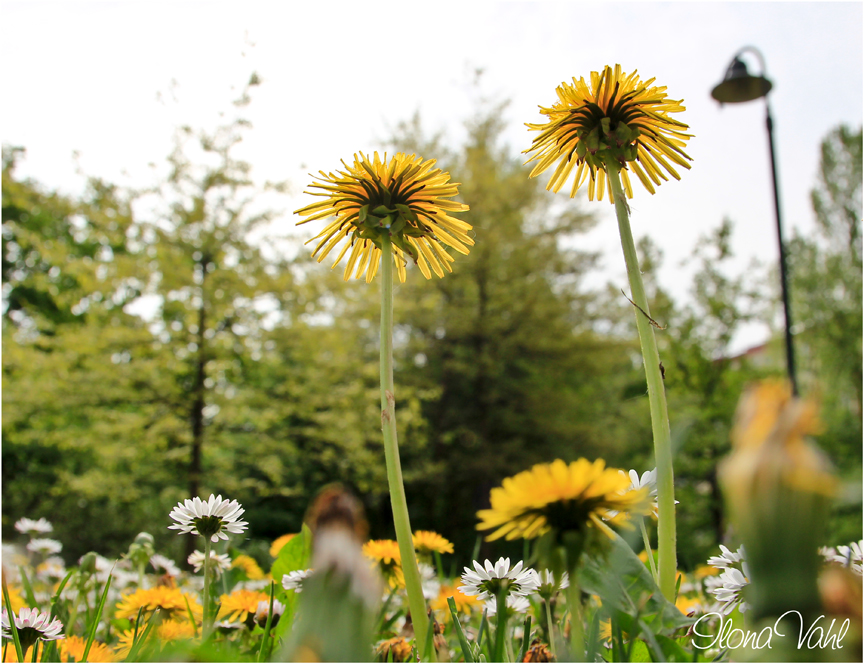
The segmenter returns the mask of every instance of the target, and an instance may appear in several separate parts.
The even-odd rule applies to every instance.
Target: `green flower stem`
[[[555,661],[558,661],[556,642],[556,636],[553,630],[554,628],[552,620],[551,607],[550,608],[551,599],[546,599],[544,600],[547,625],[547,635],[551,652]]]
[[[653,556],[653,553],[650,545],[650,541],[646,527],[644,518],[640,517],[640,527],[644,545],[651,573],[655,583],[659,585],[659,579]]]
[[[206,536],[204,538],[204,577],[203,600],[202,633],[202,641],[206,640],[210,630],[209,612],[210,596],[210,567],[211,563],[210,558],[211,545],[210,538]]]
[[[578,662],[585,661],[585,645],[581,606],[581,591],[577,579],[578,568],[574,568],[569,574],[570,580],[570,585],[568,591],[568,602],[570,613],[570,653],[571,661]]]
[[[676,554],[676,533],[673,470],[671,440],[665,392],[654,331],[649,317],[650,313],[629,221],[629,210],[621,184],[619,172],[620,164],[610,155],[605,156],[606,170],[611,186],[633,302],[643,311],[636,311],[636,318],[646,375],[654,441],[655,459],[657,467],[659,586],[665,598],[674,603],[677,565]]]
[[[496,598],[496,627],[494,647],[492,661],[497,662],[504,662],[505,643],[506,639],[507,621],[507,613],[506,600],[508,593],[506,587],[498,591]]]
[[[427,613],[417,561],[415,555],[400,462],[395,415],[395,404],[393,372],[393,260],[390,236],[382,233],[382,265],[380,350],[381,416],[387,474],[394,524],[401,557],[402,566],[418,649],[423,648],[426,642],[427,622]],[[427,656],[427,652],[420,655]]]

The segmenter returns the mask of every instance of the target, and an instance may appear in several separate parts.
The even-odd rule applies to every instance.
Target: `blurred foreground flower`
[[[322,232],[310,241],[320,240],[312,254],[320,263],[340,242],[344,244],[333,266],[339,263],[350,247],[351,251],[344,274],[346,282],[354,271],[356,279],[366,275],[366,282],[371,282],[378,270],[382,253],[381,236],[386,233],[395,248],[394,259],[400,281],[404,282],[406,275],[404,254],[410,256],[427,279],[431,278],[430,267],[441,278],[445,270],[452,271],[449,264],[454,259],[441,247],[442,243],[465,255],[474,241],[467,234],[472,226],[447,214],[469,210],[468,206],[448,199],[458,195],[457,183],[451,183],[449,174],[433,167],[436,161],[398,153],[388,160],[386,152],[382,161],[376,151],[372,160],[361,152],[350,166],[342,162],[346,170],[328,174],[321,171],[320,182],[309,186],[322,192],[305,192],[326,199],[307,206],[294,212],[307,218],[297,224],[335,216]]]
[[[529,177],[538,176],[555,163],[559,162],[546,188],[557,193],[569,177],[574,167],[578,166],[570,193],[571,199],[588,176],[588,200],[602,200],[604,189],[608,189],[610,203],[613,199],[611,186],[605,184],[606,167],[604,160],[607,154],[621,164],[621,175],[627,196],[632,198],[632,189],[628,175],[631,169],[650,193],[655,193],[654,186],[668,179],[664,171],[677,179],[681,179],[671,162],[688,169],[690,157],[682,150],[691,135],[682,132],[689,126],[668,116],[686,110],[681,101],[670,100],[666,95],[666,87],[649,87],[655,79],[642,82],[635,71],[628,75],[616,64],[614,70],[608,66],[601,72],[591,72],[589,85],[582,77],[571,84],[564,82],[556,90],[558,99],[550,108],[540,107],[540,112],[549,119],[543,124],[526,123],[529,129],[540,132],[526,153],[535,152],[528,163],[537,161]]]
[[[819,549],[819,552],[827,562],[837,563],[852,570],[855,573],[861,577],[864,572],[864,555],[861,554],[864,549],[864,539],[857,542],[852,542],[848,545],[837,546],[836,550],[832,547],[824,547]]]
[[[818,615],[820,603],[817,582],[820,561],[818,553],[837,483],[827,457],[804,437],[818,428],[816,407],[813,403],[793,397],[789,385],[779,381],[766,381],[748,389],[740,401],[732,434],[733,452],[718,466],[718,476],[736,533],[746,548],[749,571],[748,604],[752,607],[756,619],[778,616],[790,610],[799,611],[806,621]]]

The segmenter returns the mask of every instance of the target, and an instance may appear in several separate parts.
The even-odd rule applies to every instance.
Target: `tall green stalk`
[[[659,586],[665,598],[674,602],[677,566],[676,551],[676,531],[674,497],[674,484],[671,439],[665,392],[656,341],[635,247],[629,221],[629,209],[621,184],[619,172],[620,167],[615,158],[607,154],[605,158],[606,170],[611,186],[633,302],[640,310],[635,312],[646,375],[654,441],[655,461],[657,466]]]
[[[393,260],[390,236],[383,232],[381,236],[382,259],[380,352],[381,416],[387,474],[394,524],[397,538],[418,650],[425,646],[427,629],[427,613],[418,566],[413,546],[412,533],[404,488],[399,454],[395,413],[395,398],[393,373]]]
[[[203,599],[202,632],[202,641],[205,641],[210,631],[210,591],[211,569],[211,563],[210,554],[212,545],[209,536],[204,536],[204,576]]]

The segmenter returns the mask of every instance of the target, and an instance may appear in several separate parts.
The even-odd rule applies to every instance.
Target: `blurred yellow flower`
[[[347,281],[354,272],[355,279],[365,275],[367,283],[372,281],[380,265],[382,233],[389,235],[394,247],[394,259],[400,281],[406,281],[405,255],[410,256],[428,280],[432,271],[441,278],[454,259],[441,247],[442,243],[465,255],[474,241],[467,233],[472,230],[471,225],[447,213],[468,211],[468,206],[450,199],[458,194],[457,183],[451,183],[449,174],[433,167],[436,160],[424,160],[420,157],[398,153],[388,160],[386,152],[383,161],[376,151],[372,160],[361,152],[350,166],[343,161],[346,170],[336,174],[320,172],[322,177],[312,176],[321,182],[309,186],[322,192],[305,192],[325,199],[295,211],[305,219],[297,225],[332,216],[336,216],[312,241],[319,241],[312,255],[320,262],[339,244],[343,246],[333,266],[339,263],[350,247],[351,251],[343,277]]]
[[[450,619],[450,611],[447,597],[453,597],[457,611],[469,616],[473,608],[482,606],[483,602],[479,600],[474,596],[469,596],[462,593],[457,586],[441,585],[438,597],[430,603],[432,609],[443,613],[443,621],[447,623]]]
[[[603,459],[592,462],[584,458],[568,464],[559,459],[550,464],[537,464],[531,469],[504,480],[502,487],[493,488],[490,495],[491,509],[478,511],[478,530],[497,528],[486,540],[491,541],[504,536],[509,540],[520,537],[528,539],[540,536],[552,529],[559,531],[577,531],[587,527],[595,527],[607,534],[612,534],[602,520],[619,525],[627,523],[630,513],[646,515],[652,510],[647,488],[629,491],[630,478],[616,469],[606,468]]]
[[[573,197],[588,176],[588,200],[602,200],[605,188],[612,203],[611,186],[606,182],[604,156],[610,154],[620,163],[623,186],[628,198],[633,196],[628,171],[632,170],[646,189],[653,194],[667,173],[676,179],[680,177],[670,161],[688,170],[690,157],[682,150],[692,135],[683,133],[689,126],[671,118],[669,114],[685,111],[682,102],[669,99],[666,95],[666,87],[650,87],[655,78],[642,82],[636,72],[625,74],[617,63],[614,70],[607,65],[602,72],[590,72],[590,85],[583,77],[570,83],[563,82],[556,90],[558,100],[549,108],[540,106],[540,112],[548,118],[547,122],[539,124],[525,123],[530,130],[540,132],[526,153],[536,152],[527,163],[537,162],[529,176],[534,177],[542,173],[555,163],[559,162],[546,188],[554,192],[559,191],[577,166],[569,197]]]
[[[284,545],[286,544],[298,534],[296,533],[284,534],[286,535],[281,536],[272,542],[271,546],[269,551],[271,556],[274,558],[278,557],[279,553]]]
[[[255,560],[255,559],[248,555],[240,554],[232,562],[232,568],[238,568],[243,570],[249,580],[259,580],[265,578],[265,574]]]
[[[116,606],[115,613],[116,618],[136,619],[139,609],[143,608],[145,620],[148,613],[158,609],[172,617],[179,617],[184,619],[188,615],[187,604],[197,619],[203,614],[203,609],[193,596],[185,593],[175,587],[158,586],[148,589],[139,589],[132,593],[121,597]]]
[[[61,662],[82,662],[84,652],[86,645],[86,639],[79,636],[69,636],[64,639],[58,641],[58,646]],[[115,658],[110,648],[104,644],[94,640],[88,653],[88,662],[114,662]]]
[[[221,595],[220,600],[220,608],[217,616],[217,620],[226,620],[229,622],[246,622],[250,614],[254,616],[260,601],[269,601],[269,595],[263,592],[241,589],[235,591],[228,595]]]
[[[444,553],[453,553],[454,549],[452,543],[436,532],[419,530],[413,534],[413,544],[416,551],[421,554],[429,554],[433,552]]]

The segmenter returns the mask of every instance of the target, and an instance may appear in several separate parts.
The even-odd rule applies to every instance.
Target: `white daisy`
[[[35,608],[31,609],[22,607],[17,616],[13,615],[21,644],[24,650],[35,644],[38,639],[49,641],[64,638],[62,633],[63,625],[58,618],[52,619],[50,613],[43,613]],[[13,640],[9,618],[5,606],[0,614],[0,625],[2,625],[2,638]]]
[[[462,577],[463,585],[458,588],[464,595],[477,596],[478,600],[484,601],[496,597],[500,588],[506,587],[508,595],[517,595],[524,596],[536,591],[539,585],[539,577],[533,569],[523,570],[523,561],[519,561],[511,570],[510,565],[510,559],[501,557],[494,565],[487,559],[483,568],[477,561],[473,561],[474,571],[465,566]]]
[[[537,575],[538,587],[536,594],[545,599],[550,599],[559,591],[569,587],[569,576],[567,572],[563,572],[560,582],[556,579],[552,571],[547,569],[539,573],[534,573]]]
[[[269,611],[269,599],[259,601],[254,618],[258,625],[263,628],[266,626],[266,622]],[[271,628],[274,628],[278,623],[280,618],[284,611],[284,605],[279,601],[274,598],[273,603],[273,617],[271,621]]]
[[[174,561],[167,557],[160,554],[153,554],[150,558],[150,563],[156,571],[174,577],[180,577],[181,571]]]
[[[41,564],[37,567],[36,574],[39,579],[47,582],[53,579],[61,579],[66,575],[67,571],[65,567],[65,561],[61,558],[57,556],[50,556]]]
[[[210,570],[216,577],[220,576],[222,572],[231,569],[232,563],[229,554],[217,554],[211,550],[210,555],[211,566]],[[197,573],[203,568],[205,560],[205,556],[203,552],[196,550],[188,557],[187,562],[194,567],[194,572]]]
[[[747,603],[743,601],[743,595],[742,591],[749,583],[749,576],[746,562],[743,562],[744,572],[732,567],[726,569],[717,577],[717,581],[711,580],[716,587],[709,589],[720,604],[719,610],[725,615],[729,615],[737,605],[741,613],[745,612],[749,607]]]
[[[740,562],[745,559],[746,555],[743,544],[738,548],[736,552],[733,552],[722,544],[721,543],[720,548],[722,552],[720,556],[716,556],[710,557],[707,561],[708,564],[721,569],[730,567]]]
[[[34,538],[25,546],[29,551],[42,554],[48,556],[58,553],[62,550],[62,545],[59,541],[47,538]]]
[[[440,589],[440,585],[435,568],[428,564],[423,562],[418,562],[418,567],[421,580],[421,585],[424,597],[430,601],[438,597]]]
[[[49,533],[53,531],[53,525],[43,517],[37,520],[33,520],[25,517],[23,517],[14,524],[15,529],[21,533],[33,536],[33,535]]]
[[[506,607],[511,611],[506,615],[511,615],[511,613],[525,613],[530,607],[530,601],[525,597],[517,595],[508,595],[506,599]],[[497,600],[493,598],[485,602],[484,606],[486,610],[487,618],[496,615],[497,611]]]
[[[281,583],[285,590],[294,590],[296,594],[302,592],[303,581],[313,573],[313,569],[310,568],[305,570],[297,570],[283,575]]]
[[[237,501],[231,501],[212,495],[206,502],[197,497],[185,500],[185,503],[178,503],[168,516],[178,522],[167,527],[182,532],[211,538],[211,542],[217,542],[221,539],[228,540],[227,532],[238,534],[243,532],[249,526],[247,522],[239,520],[240,515],[245,511]]]

